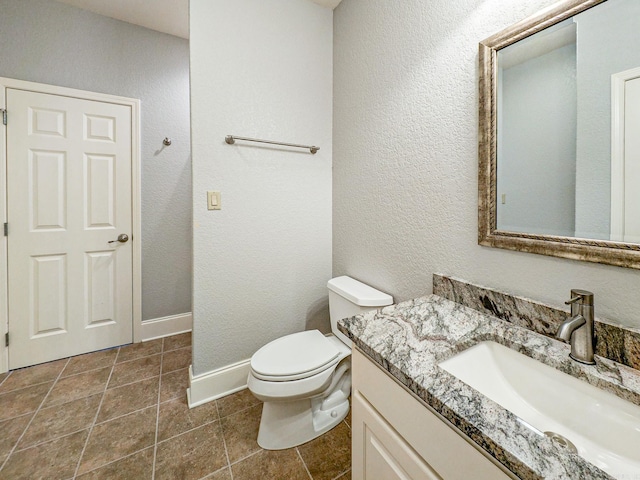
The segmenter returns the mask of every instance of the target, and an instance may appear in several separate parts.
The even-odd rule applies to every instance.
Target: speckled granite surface
[[[493,340],[640,405],[640,376],[637,371],[606,359],[598,359],[597,366],[586,366],[568,359],[569,349],[567,345],[435,295],[431,295],[340,321],[339,328],[353,341],[356,346],[510,470],[522,479],[607,479],[611,477],[575,454],[571,453],[527,427],[514,415],[465,384],[439,367],[438,363],[481,341]]]
[[[547,336],[554,337],[560,324],[569,316],[569,310],[558,309],[526,298],[514,296],[494,289],[475,285],[454,278],[433,274],[433,293],[455,302]],[[610,321],[598,317],[596,296],[595,303],[596,313],[595,326],[596,348],[595,353],[601,356],[640,370],[640,331],[618,325]]]

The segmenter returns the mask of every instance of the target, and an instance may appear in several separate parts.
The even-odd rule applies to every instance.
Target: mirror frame
[[[608,0],[563,0],[503,30],[480,42],[479,49],[479,206],[478,243],[481,245],[525,252],[626,267],[640,269],[640,244],[636,244],[560,236],[544,235],[498,230],[497,223],[497,51]]]

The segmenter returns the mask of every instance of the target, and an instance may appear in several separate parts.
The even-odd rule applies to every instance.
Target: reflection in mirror
[[[609,0],[497,51],[497,230],[537,234],[640,243],[640,30],[636,21],[640,16],[640,2],[636,0]]]
[[[480,82],[479,183],[479,244],[488,246],[622,266],[640,269],[640,30],[637,25],[640,12],[640,0],[563,0],[558,3],[482,41],[479,48]]]

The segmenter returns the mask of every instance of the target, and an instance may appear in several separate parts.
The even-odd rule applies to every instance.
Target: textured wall
[[[274,338],[308,328],[328,328],[327,281],[331,275],[332,45],[332,11],[306,0],[280,0],[277,7],[263,0],[194,0],[190,1],[194,244],[194,373],[198,375],[248,358],[261,346]],[[226,134],[318,145],[322,149],[314,156],[307,151],[239,142],[231,147],[223,142]],[[219,190],[222,194],[222,211],[206,210],[206,190]]]
[[[514,3],[501,0],[408,0],[396,2],[381,0],[344,0],[334,12],[334,164],[333,183],[334,275],[348,274],[394,295],[398,301],[429,293],[432,289],[431,275],[437,271],[562,307],[571,287],[595,291],[597,314],[640,328],[637,300],[640,289],[640,271],[477,246],[477,170],[478,90],[477,42],[548,5],[556,0],[522,0]]]
[[[53,1],[41,0],[0,0],[0,76],[141,99],[142,237],[142,319],[151,319],[191,311],[191,205],[189,123],[189,72],[188,41],[104,17]],[[172,138],[173,146],[163,149],[162,141],[166,135]]]

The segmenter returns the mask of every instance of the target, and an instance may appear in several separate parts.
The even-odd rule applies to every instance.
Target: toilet
[[[338,320],[393,304],[393,297],[347,276],[341,276],[328,281],[330,315],[332,335],[325,336],[317,330],[299,332],[276,339],[260,348],[251,358],[248,386],[253,395],[264,402],[257,443],[264,449],[275,450],[290,448],[312,440],[339,424],[346,416],[349,410],[349,399],[351,387],[351,341],[336,328]]]

